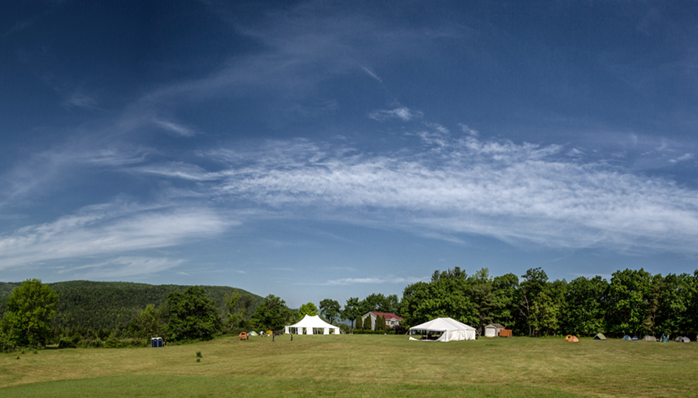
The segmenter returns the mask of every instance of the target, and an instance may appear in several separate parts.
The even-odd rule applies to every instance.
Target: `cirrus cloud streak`
[[[427,138],[432,135],[421,135],[427,148],[420,151],[401,151],[380,155],[371,155],[340,148],[333,149],[304,141],[271,144],[257,152],[231,156],[230,151],[212,151],[207,155],[228,166],[221,171],[186,177],[202,181],[213,179],[209,194],[231,201],[243,200],[268,208],[292,212],[297,217],[319,217],[370,225],[410,230],[416,233],[469,234],[490,236],[512,243],[576,249],[580,248],[601,247],[623,252],[649,250],[694,253],[698,250],[692,244],[698,237],[698,193],[666,179],[646,177],[599,161],[586,162],[564,155],[570,150],[558,145],[543,146],[505,141],[481,141],[472,136],[457,138],[440,135],[438,140]]]

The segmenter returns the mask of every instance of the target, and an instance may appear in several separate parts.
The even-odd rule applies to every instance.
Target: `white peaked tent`
[[[410,335],[419,334],[440,334],[439,338],[430,341],[439,341],[444,342],[464,340],[476,340],[476,329],[470,326],[450,318],[438,318],[433,320],[410,328],[409,333]],[[411,337],[410,337],[410,340],[421,340]]]
[[[340,328],[323,321],[319,316],[312,316],[306,315],[303,319],[297,323],[293,325],[285,326],[285,333],[308,334],[315,334],[312,329],[319,329],[323,330],[323,334],[327,335],[330,334],[330,330],[334,330],[334,334],[340,334]]]

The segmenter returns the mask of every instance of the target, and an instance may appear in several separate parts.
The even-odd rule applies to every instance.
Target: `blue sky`
[[[407,284],[430,278],[431,272],[459,266],[470,273],[486,266],[494,276],[540,266],[554,279],[610,274],[619,269],[642,267],[657,274],[692,272],[698,268],[698,195],[697,164],[698,94],[698,4],[694,1],[409,2],[302,2],[143,1],[95,2],[38,0],[2,5],[0,26],[0,281],[39,278],[47,282],[80,279],[236,286],[261,295],[276,294],[293,307],[331,297],[340,301],[373,293],[400,294]]]

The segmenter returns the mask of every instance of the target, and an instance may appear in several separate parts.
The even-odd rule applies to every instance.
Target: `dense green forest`
[[[532,268],[520,277],[512,273],[492,277],[486,267],[470,275],[457,267],[451,270],[434,272],[430,281],[419,282],[406,286],[400,301],[395,295],[385,296],[380,293],[374,293],[361,300],[357,297],[348,298],[342,310],[334,300],[326,299],[321,302],[320,311],[325,317],[337,313],[361,330],[372,326],[360,322],[360,316],[370,311],[394,313],[403,318],[400,328],[413,326],[440,317],[450,317],[475,327],[481,334],[488,323],[500,323],[520,336],[543,336],[572,334],[591,337],[597,333],[606,333],[610,336],[639,335],[684,335],[694,339],[698,331],[698,270],[692,274],[652,274],[642,269],[636,270],[627,269],[614,272],[609,281],[599,276],[591,278],[581,276],[572,280],[550,280],[542,268]]]
[[[56,307],[56,312],[51,321],[54,329],[74,329],[113,330],[128,323],[150,304],[158,307],[165,303],[169,294],[173,292],[182,292],[189,286],[175,285],[152,285],[140,283],[120,282],[68,281],[48,284],[48,286],[58,294],[58,301]],[[221,318],[226,318],[227,313],[226,298],[231,296],[235,291],[241,295],[240,305],[246,304],[249,308],[249,312],[254,312],[257,306],[262,302],[263,298],[241,289],[221,286],[202,286],[208,298],[213,301]],[[13,289],[22,283],[0,282],[0,314],[4,313],[7,300]]]
[[[530,269],[520,278],[510,273],[492,278],[486,268],[468,276],[464,270],[456,269],[445,271],[435,271],[430,282],[419,282],[406,287],[397,313],[404,318],[403,324],[411,326],[442,316],[449,316],[482,330],[486,324],[494,322],[503,324],[517,335],[539,336],[574,334],[588,337],[600,332],[619,337],[626,335],[687,335],[694,339],[698,330],[698,270],[692,274],[652,274],[642,269],[615,271],[608,282],[599,276],[591,278],[579,277],[568,282],[564,279],[551,281],[541,268]]]

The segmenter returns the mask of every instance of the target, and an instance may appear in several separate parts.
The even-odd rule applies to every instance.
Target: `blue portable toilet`
[[[155,348],[159,347],[163,347],[163,339],[160,337],[153,337],[155,338],[151,338],[151,347]]]

